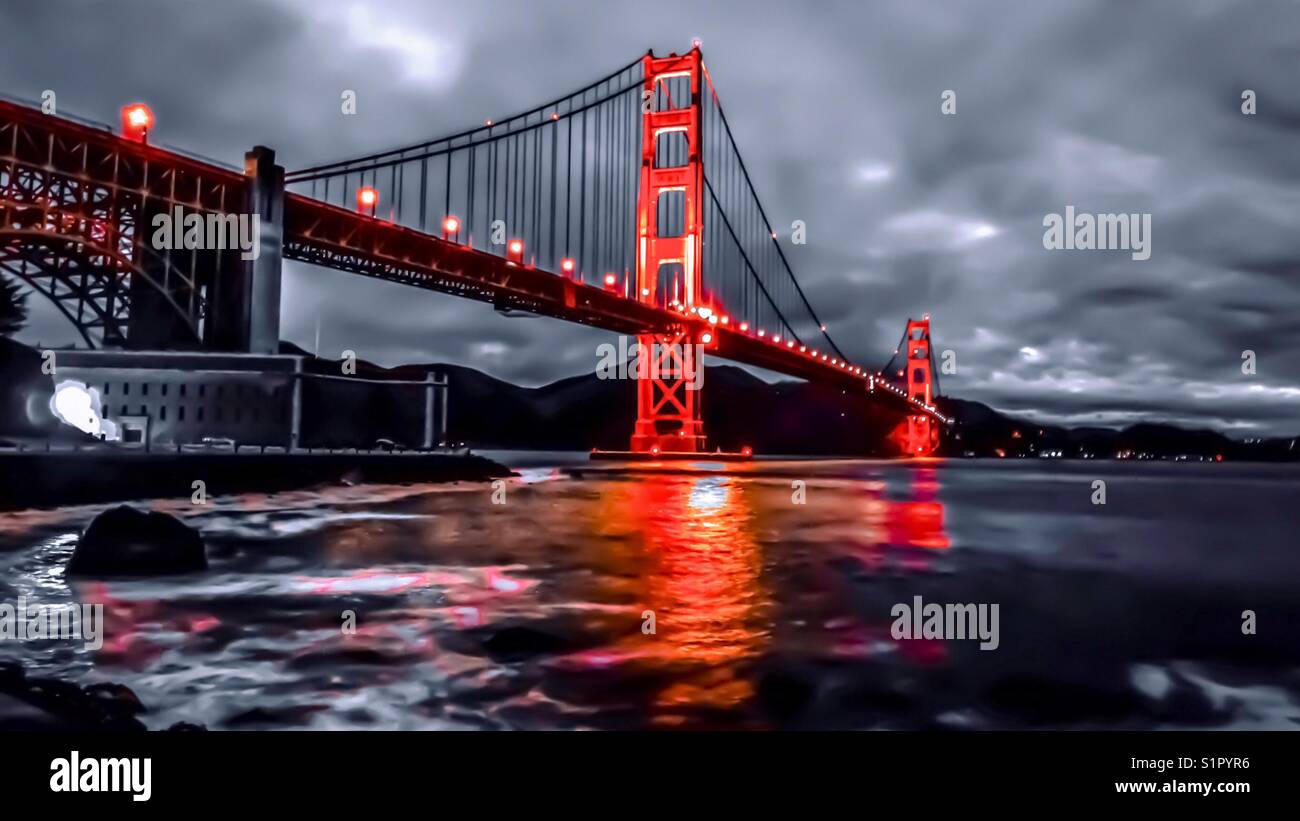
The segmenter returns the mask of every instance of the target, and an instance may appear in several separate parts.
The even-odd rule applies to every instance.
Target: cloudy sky
[[[441,135],[548,100],[629,62],[647,49],[682,50],[697,36],[758,190],[775,226],[805,220],[809,244],[789,249],[791,264],[842,349],[858,362],[886,360],[908,314],[932,313],[936,350],[954,350],[959,372],[944,379],[945,392],[1070,424],[1121,424],[1145,417],[1212,426],[1243,436],[1300,433],[1300,4],[1293,0],[1106,2],[663,0],[405,0],[366,3],[328,0],[39,1],[0,5],[0,92],[30,99],[55,89],[60,109],[111,124],[124,101],[147,100],[159,117],[154,139],[234,164],[255,143],[271,145],[290,169]],[[447,361],[470,365],[525,385],[592,370],[603,333],[546,319],[504,319],[484,305],[295,264],[286,274],[284,336],[311,348],[320,316],[322,356],[350,348],[380,363]],[[1136,262],[1128,252],[1045,250],[1043,218],[1068,206],[1085,213],[1151,213],[1151,259]],[[75,341],[70,329],[33,299],[37,314],[26,338],[52,344]],[[340,90],[357,90],[357,116],[340,116]],[[939,111],[944,90],[956,92],[956,115]],[[1256,92],[1257,114],[1241,113],[1244,89]],[[1257,374],[1241,373],[1246,350],[1257,354]]]

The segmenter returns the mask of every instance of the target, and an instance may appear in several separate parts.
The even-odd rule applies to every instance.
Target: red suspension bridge
[[[702,353],[865,394],[901,411],[897,439],[907,455],[927,455],[936,449],[944,416],[934,405],[937,388],[928,317],[907,320],[902,342],[882,368],[851,362],[833,340],[806,297],[756,192],[697,46],[685,54],[643,58],[573,93],[508,118],[438,139],[286,173],[264,146],[246,154],[244,173],[148,143],[153,116],[142,105],[123,108],[123,133],[0,100],[0,269],[22,279],[57,306],[90,345],[276,353],[279,345],[281,260],[290,259],[491,303],[500,311],[544,315],[637,337],[658,366],[637,381],[638,403],[630,449],[651,455],[706,451],[699,385],[693,378]],[[157,248],[151,241],[155,217],[178,209],[207,216],[251,215],[260,222],[261,253],[246,260],[237,248]]]

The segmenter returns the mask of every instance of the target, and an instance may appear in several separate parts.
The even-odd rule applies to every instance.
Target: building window
[[[160,407],[159,412],[159,421],[166,421],[167,417],[167,408],[165,405]]]
[[[179,395],[185,398],[186,394],[187,385],[183,382],[179,387]]]
[[[103,389],[103,396],[108,396],[109,394],[110,383],[105,383]]]
[[[183,404],[178,406],[178,421],[185,421],[185,407]]]
[[[149,384],[146,382],[142,383],[141,390],[141,396],[148,396],[149,392]]]
[[[220,406],[215,408],[215,421],[219,423],[223,421],[223,417],[222,410]]]
[[[162,396],[168,396],[168,383],[162,383],[160,387],[160,391]]]
[[[120,414],[122,416],[128,415],[128,407],[124,403],[121,407]]]
[[[200,405],[197,410],[197,421],[200,423],[204,421],[205,414],[205,410],[204,406]]]
[[[203,383],[198,386],[198,393],[199,397],[204,397],[206,393],[206,387]]]
[[[123,395],[125,396],[130,395],[130,382],[123,382]]]

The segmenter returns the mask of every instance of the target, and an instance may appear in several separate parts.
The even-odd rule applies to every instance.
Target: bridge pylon
[[[904,340],[906,346],[906,382],[908,400],[921,400],[927,407],[932,405],[933,374],[929,315],[925,314],[921,320],[909,319]],[[927,414],[908,413],[903,441],[904,453],[909,456],[927,456],[937,449],[939,431],[932,418]]]
[[[698,47],[685,54],[657,58],[651,52],[643,58],[642,148],[638,197],[635,293],[639,302],[660,305],[666,295],[661,295],[661,277],[667,268],[669,277],[679,272],[678,298],[689,314],[701,305],[702,290],[703,181],[701,127],[702,60]],[[641,357],[650,356],[650,367],[637,374],[638,413],[630,450],[644,453],[699,452],[706,446],[701,413],[702,355],[689,322],[669,332],[638,335]],[[659,233],[668,221],[660,218],[660,208],[667,205],[663,195],[675,195],[682,218],[681,233],[669,236]],[[660,140],[678,134],[684,135],[686,162],[661,168],[656,158],[680,156],[675,151],[660,151]],[[669,82],[678,77],[689,81],[689,100],[673,99]]]

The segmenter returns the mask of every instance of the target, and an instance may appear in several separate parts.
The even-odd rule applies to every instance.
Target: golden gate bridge
[[[284,258],[490,303],[503,313],[523,311],[635,336],[657,359],[650,375],[637,379],[637,416],[630,441],[631,452],[659,456],[706,452],[699,386],[692,379],[703,353],[869,396],[901,412],[897,438],[905,455],[930,455],[948,418],[936,407],[937,386],[928,315],[906,321],[902,341],[882,367],[851,362],[832,338],[802,289],[754,187],[697,44],[687,54],[647,55],[579,90],[512,116],[437,139],[288,172],[263,145],[247,153],[243,172],[149,143],[154,114],[142,103],[123,107],[122,133],[0,99],[0,269],[22,279],[59,308],[90,346],[273,353],[278,352],[281,266]],[[253,260],[227,248],[155,248],[150,242],[152,219],[178,208],[205,215],[253,214],[260,224],[261,249]]]

